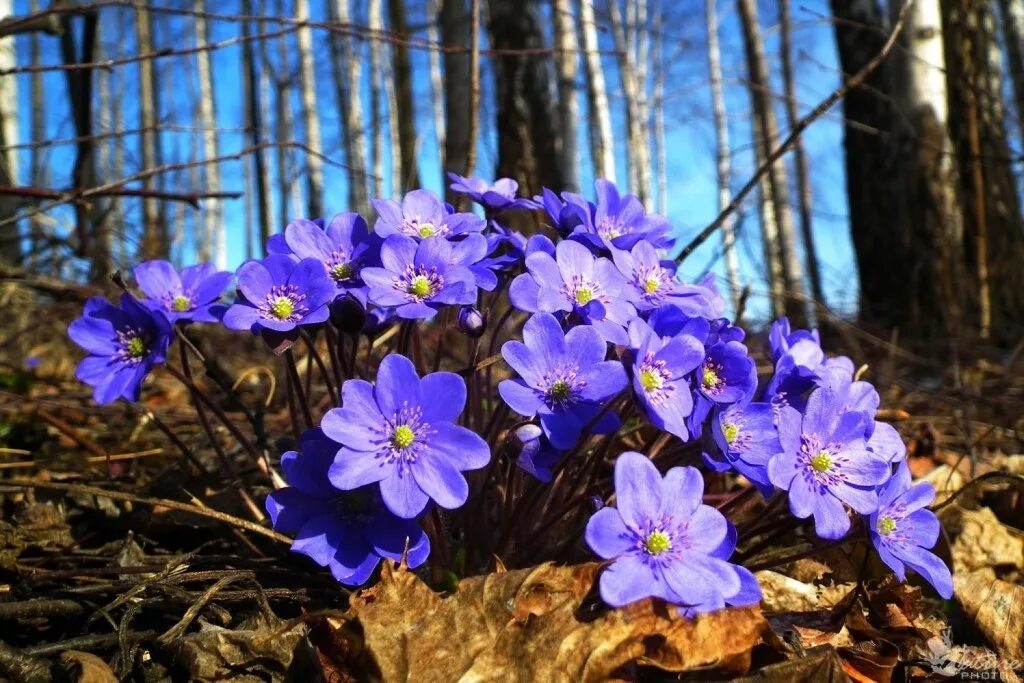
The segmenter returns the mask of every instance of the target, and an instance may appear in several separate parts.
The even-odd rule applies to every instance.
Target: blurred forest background
[[[369,210],[370,197],[395,197],[420,185],[444,193],[444,172],[516,179],[528,196],[545,186],[591,194],[594,178],[610,178],[674,221],[680,248],[714,219],[790,132],[811,124],[760,180],[752,194],[682,266],[687,280],[714,269],[727,296],[755,319],[785,313],[802,320],[839,314],[889,339],[986,339],[1010,349],[1019,341],[1024,313],[1024,234],[1020,176],[1024,127],[1024,3],[1020,0],[890,0],[374,0],[76,1],[0,0],[0,266],[6,273],[98,282],[144,258],[167,257],[179,263],[208,260],[233,269],[294,217]],[[842,88],[845,80],[875,60],[896,28],[899,42],[858,87]],[[820,117],[803,119],[817,104],[841,88],[842,100]]]

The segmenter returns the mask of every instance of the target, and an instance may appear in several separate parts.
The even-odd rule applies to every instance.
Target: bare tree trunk
[[[365,125],[363,120],[361,56],[355,51],[351,35],[333,34],[329,39],[333,54],[332,63],[341,122],[343,143],[348,166],[348,197],[351,210],[364,214],[369,211],[369,201],[367,193],[367,156],[365,140]],[[349,0],[328,0],[331,14],[337,22],[347,23],[352,21]],[[377,152],[375,147],[375,163],[373,171],[379,178],[379,170],[376,166]],[[378,41],[374,39],[371,54],[375,52]],[[376,93],[370,95],[376,102]],[[379,196],[379,189],[375,189],[375,194]]]
[[[415,107],[412,88],[412,69],[408,45],[404,41],[409,34],[406,18],[405,0],[388,0],[388,6],[391,29],[400,39],[393,44],[394,78],[397,106],[397,111],[393,110],[392,115],[397,115],[400,151],[402,191],[419,187],[419,179],[417,159],[417,139],[415,123]]]
[[[139,62],[138,92],[140,139],[140,154],[142,168],[147,170],[157,167],[157,139],[159,135],[157,128],[157,114],[154,106],[155,90],[155,65],[153,60],[147,59]],[[166,227],[162,224],[160,208],[156,199],[149,196],[142,199],[143,213],[142,259],[162,258],[167,254],[168,238]],[[152,52],[151,13],[146,7],[140,6],[135,9],[135,25],[137,48],[140,54]],[[152,191],[155,185],[155,177],[149,176],[142,180],[143,190]]]
[[[385,44],[380,40],[373,39],[370,44],[371,96],[371,126],[373,138],[372,160],[373,186],[373,197],[378,198],[384,195],[384,116],[382,101],[391,101],[385,92],[385,87],[390,88],[389,79],[385,78],[384,68],[385,56]],[[368,0],[368,22],[372,32],[382,30],[382,0]]]
[[[243,83],[245,106],[245,126],[248,134],[250,146],[254,147],[252,154],[252,178],[255,189],[257,208],[256,216],[259,227],[260,244],[264,246],[271,233],[270,220],[270,208],[268,190],[269,182],[262,145],[263,141],[262,107],[260,101],[260,89],[252,40],[244,40],[242,52]],[[243,0],[243,13],[248,16],[252,16],[252,0]],[[251,36],[251,25],[247,19],[242,24],[243,39]],[[252,240],[248,239],[247,254],[252,252]]]
[[[582,46],[585,53],[585,66],[589,106],[589,118],[591,153],[595,175],[599,178],[604,178],[614,183],[616,176],[614,147],[610,114],[604,72],[600,54],[593,0],[580,0],[580,31]]]
[[[292,176],[292,151],[289,146],[294,128],[294,122],[292,113],[291,90],[292,68],[291,51],[286,34],[277,40],[277,62],[271,61],[268,43],[264,41],[260,44],[262,68],[272,76],[274,95],[274,136],[276,144],[274,152],[277,175],[277,222],[279,230],[288,224],[294,216],[298,216],[302,206],[301,195]],[[277,11],[283,15],[288,11],[284,0],[277,5]]]
[[[665,102],[665,79],[666,63],[664,51],[664,41],[662,33],[664,22],[664,9],[659,1],[655,4],[653,29],[654,35],[654,53],[653,57],[655,66],[653,99],[654,105],[654,147],[656,152],[655,161],[655,170],[658,199],[657,204],[657,212],[663,215],[667,214],[667,158],[664,110]]]
[[[740,16],[750,83],[750,91],[755,127],[759,132],[755,136],[760,161],[766,159],[777,143],[778,135],[777,124],[770,94],[770,84],[763,42],[757,13],[756,0],[738,0],[737,6]],[[786,297],[785,311],[798,326],[807,320],[802,268],[800,263],[792,214],[788,199],[789,188],[785,164],[782,159],[771,166],[767,179],[778,237],[778,248]]]
[[[31,109],[29,138],[33,146],[31,152],[31,169],[30,182],[37,187],[48,187],[48,169],[41,144],[48,138],[46,129],[43,76],[42,72],[34,72],[30,77],[30,93]],[[45,231],[43,215],[35,214],[30,217],[30,240],[29,267],[38,268],[42,264],[41,253],[44,248]],[[29,37],[29,60],[31,64],[41,64],[41,42],[38,32],[32,32]],[[38,0],[30,0],[30,12],[35,13],[39,8]],[[0,232],[0,240],[4,239]]]
[[[111,228],[117,224],[113,220],[118,198],[111,198],[105,205],[105,215],[101,216],[98,225],[93,225],[93,255],[97,254],[108,263],[104,270],[112,273],[115,267],[113,256],[113,236]],[[99,68],[96,73],[97,95],[95,106],[98,122],[96,133],[105,134],[112,130],[111,114],[115,107],[111,106],[111,82],[113,72]],[[111,175],[110,142],[105,140],[95,143],[95,165],[97,182],[103,182],[116,177]],[[109,56],[104,49],[102,37],[102,24],[98,23],[96,45],[97,59],[101,61]],[[108,273],[97,273],[97,277],[105,277]]]
[[[0,76],[0,145],[14,145],[18,143],[17,75]],[[0,228],[0,262],[18,263],[21,257],[21,249],[18,223],[12,221]],[[18,184],[17,175],[18,153],[13,149],[5,149],[0,156],[0,186],[14,186]],[[15,40],[14,36],[0,38],[0,68],[12,68],[16,63]],[[12,197],[0,198],[0,220],[14,217],[18,211],[18,202]],[[14,8],[12,0],[0,0],[0,19],[13,15]]]
[[[626,103],[626,121],[629,152],[629,167],[630,189],[642,202],[646,202],[650,186],[650,155],[644,128],[642,99],[647,95],[641,88],[629,44],[627,43],[618,0],[611,0],[608,4],[616,49],[619,53],[618,71]]]
[[[731,151],[726,107],[724,95],[716,6],[717,0],[706,0],[706,28],[708,39],[708,52],[709,74],[712,96],[712,105],[716,136],[716,157],[718,200],[718,211],[721,212],[731,201]],[[723,249],[726,268],[726,274],[730,297],[735,309],[738,309],[740,294],[739,261],[735,243],[735,215],[729,215],[722,226]]]
[[[397,112],[398,107],[393,74],[393,60],[390,56],[391,47],[385,41],[375,40],[371,42],[371,68],[373,72],[373,83],[372,90],[375,99],[380,98],[376,103],[375,125],[379,127],[375,134],[375,138],[380,144],[375,145],[374,173],[382,179],[383,169],[383,110],[381,102],[387,102],[388,148],[390,154],[390,169],[391,179],[389,193],[393,195],[400,193],[403,184],[402,169],[402,155]],[[368,0],[368,20],[371,31],[378,34],[384,30],[382,0]],[[375,196],[381,196],[384,192],[378,191]]]
[[[318,155],[322,150],[316,80],[314,68],[312,30],[308,26],[299,28],[297,32],[298,53],[300,66],[299,73],[299,89],[307,144],[315,154],[306,153],[307,202],[309,218],[323,217],[323,162]],[[297,21],[307,21],[310,15],[309,0],[295,0],[295,12]]]
[[[439,156],[441,160],[441,174],[443,179],[447,169],[445,155],[446,139],[443,79],[442,75],[440,50],[430,49],[428,53],[430,80],[430,88],[433,111],[435,139]],[[441,8],[442,0],[427,0],[427,20],[426,29],[428,41],[433,45],[440,45],[440,38],[439,25],[441,21]]]
[[[542,186],[563,187],[564,177],[556,144],[558,130],[556,108],[553,98],[554,75],[551,60],[536,53],[545,46],[538,1],[489,0],[488,28],[491,47],[503,51],[494,61],[497,102],[498,164],[495,175],[515,178],[521,182],[526,194],[538,194]]]
[[[466,0],[442,0],[441,9],[442,39],[445,45],[464,47],[466,51],[449,51],[444,54],[444,90],[446,125],[445,159],[446,169],[464,176],[469,173],[471,99],[471,61],[469,51],[471,40],[471,17]],[[446,200],[462,209],[468,206],[468,200],[446,189]]]
[[[578,123],[578,103],[576,89],[576,84],[578,57],[574,17],[570,0],[553,0],[552,8],[556,49],[560,50],[556,58],[558,77],[561,164],[564,172],[564,190],[579,191],[579,169],[577,139]]]
[[[811,217],[812,203],[811,187],[805,150],[802,136],[797,138],[793,148],[800,220],[800,230],[803,242],[806,268],[815,305],[825,303]],[[791,130],[799,119],[792,61],[792,29],[790,0],[779,0],[780,42],[780,53],[784,86],[786,116],[788,125]]]
[[[219,156],[215,95],[212,84],[213,80],[213,72],[209,53],[205,50],[197,52],[197,65],[199,89],[199,114],[202,137],[203,155],[205,159],[213,159]],[[201,238],[198,242],[198,257],[201,262],[214,261],[219,269],[227,269],[227,256],[224,241],[223,208],[220,199],[209,199],[204,202],[202,214],[203,226]],[[198,44],[207,45],[210,39],[206,20],[203,14],[205,10],[205,0],[195,0],[195,27]],[[220,192],[221,178],[219,164],[209,164],[204,167],[206,189],[212,193]]]
[[[1019,139],[1024,140],[1024,3],[1020,0],[999,0],[1004,48],[1006,52],[1007,62],[1013,89],[1018,128]]]

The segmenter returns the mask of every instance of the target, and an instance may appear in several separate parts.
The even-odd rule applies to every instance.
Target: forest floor
[[[65,340],[66,325],[79,311],[78,293],[66,292],[40,310],[37,297],[17,288],[0,292],[7,302],[33,297],[0,338],[0,676],[15,681],[212,680],[390,680],[407,662],[419,662],[408,680],[448,680],[454,671],[482,671],[502,680],[559,680],[559,672],[578,671],[585,680],[941,680],[985,675],[987,680],[1020,680],[1024,667],[1024,353],[998,354],[976,345],[945,365],[933,363],[845,324],[831,334],[831,348],[868,364],[867,376],[882,392],[883,419],[894,423],[907,441],[912,472],[934,483],[944,531],[935,552],[954,567],[956,596],[944,602],[919,584],[864,579],[861,557],[840,547],[757,574],[766,596],[760,609],[732,609],[691,621],[669,618],[652,603],[610,613],[597,605],[592,590],[595,564],[517,569],[461,580],[453,594],[442,598],[404,568],[386,568],[379,586],[350,597],[326,572],[288,550],[288,540],[266,529],[260,508],[270,483],[226,433],[223,446],[231,477],[224,476],[183,390],[159,371],[146,389],[142,406],[97,406],[72,374],[78,354]],[[265,426],[267,446],[275,455],[290,445],[288,409],[261,360],[235,336],[228,348],[214,335],[208,348],[231,350],[215,356],[239,375],[238,397]],[[238,407],[227,401],[220,407],[241,426],[248,420]],[[157,426],[157,419],[176,437],[176,445]]]

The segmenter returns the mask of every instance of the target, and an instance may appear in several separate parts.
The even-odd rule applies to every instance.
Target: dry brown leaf
[[[200,621],[201,627],[199,631],[174,640],[170,645],[178,664],[188,672],[191,680],[212,680],[251,681],[282,680],[290,664],[297,644],[308,628],[302,623],[283,630],[275,625],[266,624],[252,630],[236,629],[227,629]]]
[[[954,592],[957,600],[981,632],[1002,657],[1024,666],[1024,587],[996,579],[991,569],[969,573],[954,574]]]
[[[828,647],[813,651],[808,651],[804,656],[764,667],[743,678],[735,679],[735,683],[792,683],[796,681],[806,681],[816,683],[850,683],[850,678],[847,674],[841,661],[834,649]]]
[[[962,473],[948,465],[942,465],[932,469],[920,477],[921,481],[925,481],[931,483],[936,491],[935,504],[940,504],[964,486],[966,479]]]
[[[855,583],[846,583],[830,585],[818,585],[801,581],[770,570],[762,570],[755,574],[762,591],[763,598],[762,607],[766,614],[815,611],[831,608],[840,603],[855,587]]]
[[[838,652],[843,661],[844,669],[852,680],[862,683],[890,683],[895,669],[899,661],[900,650],[893,644],[884,641],[859,643],[855,646],[839,648]]]
[[[67,650],[60,655],[61,664],[68,673],[69,677],[76,683],[118,683],[118,679],[105,661],[95,655],[81,651]]]
[[[353,679],[384,681],[511,681],[602,681],[633,662],[675,672],[714,667],[741,673],[749,664],[749,653],[767,626],[758,607],[728,609],[689,620],[678,616],[677,610],[659,601],[646,600],[622,609],[608,610],[589,597],[600,565],[593,563],[569,567],[545,564],[535,568],[469,578],[460,582],[454,595],[444,597],[432,591],[414,573],[385,566],[380,583],[352,597],[347,621],[339,633],[350,656],[342,665]]]
[[[990,509],[969,510],[953,504],[941,512],[940,517],[946,529],[955,539],[952,545],[953,567],[954,574],[970,572],[989,567],[1024,567],[1024,540],[1019,533],[1011,530],[1002,524]]]

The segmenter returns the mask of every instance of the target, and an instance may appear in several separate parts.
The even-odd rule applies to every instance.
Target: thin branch
[[[92,194],[92,196],[124,196],[143,197],[188,203],[195,208],[200,208],[200,201],[204,199],[236,199],[242,196],[242,192],[194,192],[190,193],[168,192],[135,188],[116,188]],[[82,194],[71,188],[64,190],[34,187],[0,187],[0,196],[16,196],[34,199],[48,199],[53,200],[70,199],[78,202],[76,195]]]

